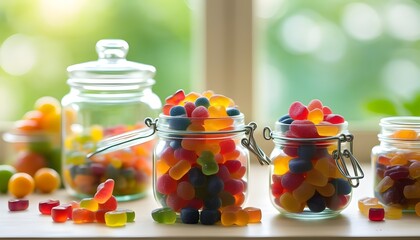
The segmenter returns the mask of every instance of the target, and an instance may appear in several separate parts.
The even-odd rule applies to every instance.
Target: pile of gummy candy
[[[84,198],[79,202],[73,201],[69,203],[61,204],[59,200],[49,199],[38,203],[39,210],[42,215],[50,215],[53,221],[57,223],[62,223],[71,220],[77,224],[98,222],[96,223],[104,223],[110,227],[120,227],[125,225],[130,222],[134,222],[135,216],[135,212],[128,209],[117,209],[118,204],[116,198],[112,195],[114,187],[114,179],[107,179],[106,181],[98,185],[97,190],[93,198]],[[29,205],[29,200],[24,198],[18,198],[16,199],[9,200],[8,205],[10,211],[12,212],[26,210]]]
[[[225,96],[208,91],[201,94],[193,92],[186,95],[182,89],[167,98],[159,121],[167,121],[169,129],[180,131],[198,131],[204,134],[187,136],[180,138],[170,138],[164,139],[159,143],[162,147],[156,147],[163,150],[156,152],[155,196],[164,208],[154,210],[152,216],[157,222],[169,224],[175,222],[178,212],[183,223],[200,223],[208,225],[216,224],[220,219],[223,226],[234,225],[243,226],[250,222],[259,222],[261,218],[261,210],[256,208],[242,208],[245,199],[247,188],[247,154],[238,147],[240,139],[236,138],[237,134],[226,134],[221,137],[216,137],[208,132],[228,131],[235,128],[235,118],[241,115],[233,100]]]
[[[282,212],[293,213],[300,213],[304,212],[319,213],[325,210],[340,211],[348,205],[351,195],[351,187],[347,180],[339,171],[331,154],[337,147],[337,141],[333,140],[323,140],[323,138],[336,135],[341,131],[345,120],[341,115],[332,113],[331,109],[323,105],[320,100],[314,99],[307,106],[299,102],[292,103],[287,114],[279,119],[280,130],[282,135],[287,139],[282,145],[282,151],[279,151],[276,156],[272,157],[272,167],[271,186],[270,190],[272,203]],[[314,139],[314,141],[298,141],[303,138]]]

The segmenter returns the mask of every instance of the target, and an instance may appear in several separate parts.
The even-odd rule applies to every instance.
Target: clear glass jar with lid
[[[65,186],[70,194],[81,198],[92,196],[96,191],[97,186],[106,179],[111,178],[115,180],[114,196],[120,201],[136,199],[144,196],[151,185],[153,137],[140,144],[94,158],[86,158],[87,154],[96,150],[98,142],[105,138],[146,127],[143,122],[146,117],[157,116],[161,108],[161,102],[157,95],[151,90],[156,81],[152,79],[156,71],[153,66],[127,61],[126,56],[128,49],[128,43],[122,40],[105,39],[97,42],[96,49],[99,56],[99,60],[79,64],[68,67],[69,78],[67,82],[70,87],[70,91],[62,100],[62,126],[63,148],[62,154],[63,168],[62,173]]]
[[[406,212],[415,211],[415,205],[420,202],[420,140],[419,136],[420,132],[420,117],[408,116],[399,116],[397,117],[389,117],[381,119],[380,124],[381,130],[378,136],[380,144],[373,147],[371,155],[372,168],[374,172],[374,194],[383,205],[399,208]]]
[[[353,187],[358,187],[360,179],[364,177],[363,170],[352,152],[353,136],[347,130],[347,122],[336,124],[308,124],[308,121],[295,121],[290,124],[277,121],[273,132],[268,126],[264,130],[264,139],[273,141],[275,145],[270,155],[271,162],[270,166],[269,193],[272,204],[281,214],[291,218],[304,219],[322,219],[334,217],[347,207],[351,200]],[[347,165],[353,166],[348,169]]]

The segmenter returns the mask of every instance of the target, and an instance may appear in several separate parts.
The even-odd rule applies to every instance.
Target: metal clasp
[[[249,138],[243,138],[240,143],[250,151],[255,154],[260,164],[262,165],[267,164],[265,165],[270,165],[271,161],[270,159],[257,144],[254,137],[254,132],[257,127],[257,123],[252,122],[245,126],[245,135],[249,136],[247,137]]]
[[[351,186],[355,188],[359,186],[359,179],[364,178],[364,173],[357,159],[352,155],[353,149],[353,135],[349,134],[348,135],[342,134],[338,138],[338,143],[337,150],[333,151],[332,155],[341,174],[345,176]],[[353,169],[354,176],[351,176],[347,167],[346,163],[346,159],[349,159]],[[349,141],[350,145],[350,150],[346,149],[342,150],[341,148],[341,144]]]
[[[149,141],[156,131],[157,119],[153,120],[150,118],[146,118],[144,121],[148,128],[141,129],[127,132],[113,137],[108,138],[98,143],[98,147],[94,152],[87,154],[87,159],[93,158],[95,155],[107,153],[118,150],[124,148],[130,147]]]

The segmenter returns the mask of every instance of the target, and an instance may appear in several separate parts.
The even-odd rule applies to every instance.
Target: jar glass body
[[[135,86],[113,87],[106,88],[99,86],[87,86],[73,85],[69,94],[62,99],[63,110],[62,122],[63,130],[63,167],[63,177],[66,189],[70,194],[81,198],[91,196],[95,193],[98,185],[110,177],[115,180],[114,194],[118,200],[129,200],[143,197],[150,185],[152,170],[152,160],[153,142],[149,141],[135,146],[99,156],[92,159],[85,158],[87,154],[95,150],[99,141],[106,138],[136,129],[145,127],[143,121],[146,117],[157,116],[161,106],[159,98],[151,91],[150,86],[143,87],[139,85]]]
[[[374,194],[382,204],[389,206],[400,208],[405,211],[414,211],[414,207],[420,200],[420,141],[417,136],[420,132],[420,117],[392,117],[381,119],[380,124],[381,128],[381,132],[378,136],[381,144],[372,147],[371,160],[374,177]]]
[[[241,141],[245,136],[243,121],[243,115],[238,117],[215,119],[196,119],[177,117],[160,117],[158,124],[158,141],[154,153],[153,189],[156,201],[163,207],[169,207],[177,212],[186,207],[198,209],[217,209],[228,206],[242,206],[246,200],[248,191],[249,153],[247,149],[241,145]],[[170,126],[174,126],[183,121],[191,121],[200,125],[215,126],[220,124],[233,127],[220,131],[196,131],[192,130],[178,131],[172,131]]]
[[[60,132],[35,132],[31,133],[15,131],[4,133],[3,138],[7,144],[6,151],[6,163],[14,166],[21,171],[27,172],[33,176],[37,169],[44,167],[52,168],[59,173],[61,172],[61,143]]]
[[[284,137],[287,126],[283,125],[282,126],[276,125],[276,131],[273,133],[275,146],[270,156],[271,161],[270,170],[270,186],[269,191],[271,201],[273,205],[279,212],[288,217],[302,219],[317,219],[330,218],[336,216],[347,207],[351,200],[352,194],[352,187],[347,177],[343,175],[336,161],[336,156],[343,157],[339,153],[340,149],[347,149],[349,144],[340,142],[333,135],[346,132],[347,123],[340,126],[329,129],[324,126],[322,131],[329,132],[331,136],[307,139],[301,138],[297,139]]]

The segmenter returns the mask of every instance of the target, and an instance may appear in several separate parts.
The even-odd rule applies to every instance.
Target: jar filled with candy
[[[186,209],[213,211],[216,217],[220,208],[229,206],[240,207],[244,204],[247,196],[249,165],[250,158],[248,149],[258,153],[259,149],[251,135],[257,126],[252,123],[248,125],[244,124],[244,116],[235,105],[231,98],[208,91],[201,94],[193,92],[186,94],[182,89],[166,99],[162,112],[157,120],[147,119],[146,123],[152,129],[148,132],[134,132],[130,135],[122,135],[117,139],[111,139],[103,142],[104,146],[92,155],[96,156],[133,143],[144,141],[143,138],[152,135],[156,132],[158,136],[158,140],[154,150],[153,188],[156,201],[163,207],[167,207],[176,212]],[[262,156],[258,156],[260,161],[268,161]]]
[[[380,123],[381,131],[378,137],[380,141],[379,145],[373,147],[371,156],[372,160],[372,165],[374,172],[374,193],[381,203],[388,206],[402,209],[404,211],[413,211],[416,204],[420,202],[420,140],[419,136],[420,130],[420,117],[415,117],[402,116],[398,117],[390,117],[381,119]]]
[[[322,219],[336,216],[349,204],[352,194],[352,188],[359,186],[359,179],[363,178],[363,172],[360,165],[352,154],[352,146],[353,136],[347,132],[348,123],[339,114],[333,114],[329,107],[323,106],[321,101],[314,99],[306,106],[299,102],[292,103],[288,114],[283,116],[276,122],[274,131],[266,127],[264,131],[265,139],[274,141],[275,146],[270,156],[271,161],[270,168],[270,198],[274,207],[287,217],[303,219]],[[347,168],[347,163],[351,165],[351,169]]]
[[[3,134],[3,138],[7,145],[7,158],[6,163],[10,164],[19,172],[24,172],[34,176],[37,170],[47,167],[52,168],[58,172],[61,172],[61,138],[60,119],[61,107],[58,100],[49,96],[45,96],[36,100],[33,109],[25,113],[21,119],[15,122],[11,130]]]
[[[128,49],[128,44],[122,40],[99,40],[96,46],[99,60],[75,65],[68,67],[69,78],[67,82],[70,87],[70,91],[62,100],[63,109],[62,113],[63,159],[63,177],[66,189],[72,195],[82,198],[92,196],[96,191],[98,185],[107,179],[115,179],[114,195],[119,201],[135,199],[144,196],[151,185],[153,141],[151,137],[142,143],[107,154],[88,159],[85,155],[97,149],[97,143],[103,139],[137,129],[147,128],[143,122],[146,117],[157,116],[161,108],[160,98],[151,90],[155,82],[152,78],[156,72],[153,66],[127,61],[126,56]]]

